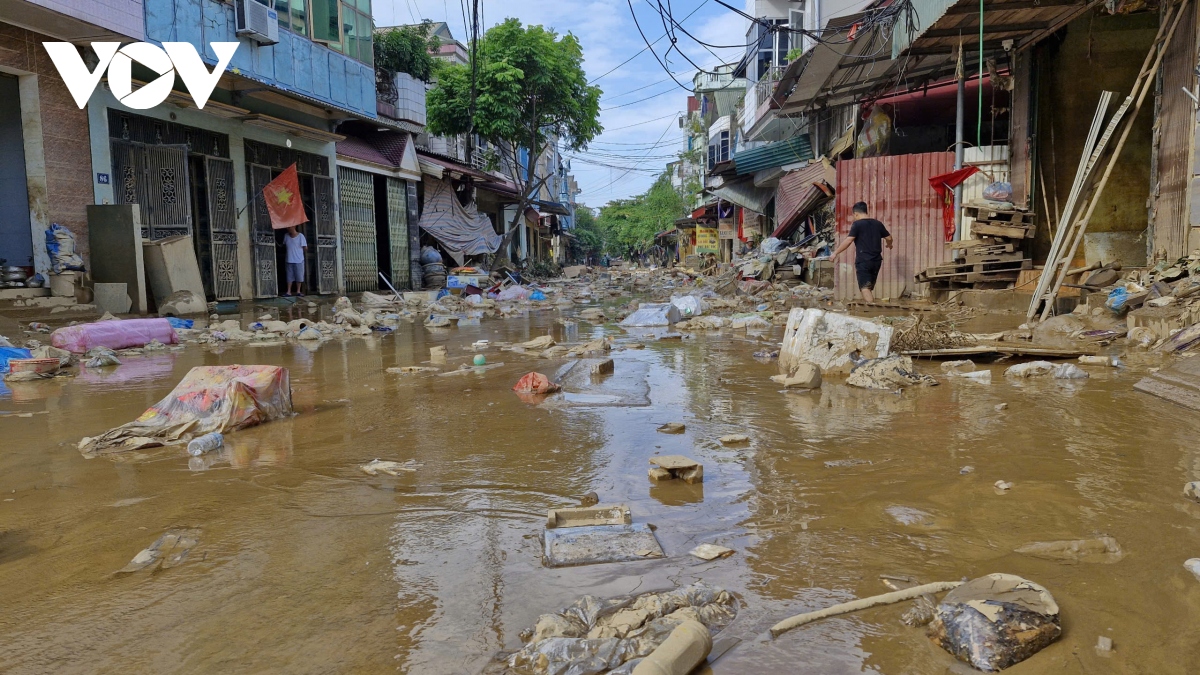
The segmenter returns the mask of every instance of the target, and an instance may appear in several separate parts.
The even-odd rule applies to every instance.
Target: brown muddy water
[[[905,604],[813,623],[772,640],[765,629],[786,616],[886,590],[878,575],[907,575],[925,583],[1007,571],[1046,585],[1062,607],[1063,637],[1009,673],[1195,673],[1200,666],[1200,583],[1181,564],[1200,555],[1200,506],[1179,496],[1184,481],[1200,479],[1197,415],[1131,390],[1145,366],[1093,372],[1085,382],[1006,382],[997,363],[990,386],[959,379],[898,395],[854,390],[830,381],[819,393],[783,393],[767,379],[777,368],[750,355],[782,336],[778,327],[761,338],[731,331],[614,352],[617,373],[605,384],[530,406],[509,390],[521,374],[536,369],[551,375],[561,364],[510,353],[486,352],[502,368],[462,376],[387,375],[385,367],[422,364],[432,345],[449,345],[452,368],[474,354],[463,349],[475,340],[520,341],[550,332],[562,342],[613,333],[623,345],[635,339],[611,327],[564,327],[550,310],[438,333],[404,324],[396,334],[304,345],[201,347],[128,359],[119,369],[0,389],[0,665],[11,673],[350,672],[475,673],[497,652],[519,648],[521,630],[582,594],[618,595],[702,581],[736,592],[743,604],[727,635],[743,640],[714,664],[713,673],[942,673],[968,670],[900,620]],[[274,363],[290,368],[296,417],[230,435],[222,455],[193,460],[177,449],[123,460],[82,458],[77,441],[132,419],[168,392],[193,365]],[[667,559],[560,569],[542,567],[539,537],[547,508],[570,506],[591,490],[605,503],[629,503],[636,522],[653,522]],[[1025,542],[1114,536],[1126,552],[1119,562],[1066,564],[1015,554]],[[199,541],[182,565],[149,573],[117,574],[135,554],[172,527],[199,530]],[[651,485],[646,460],[655,453],[689,455],[705,465],[703,485]],[[357,467],[375,458],[421,463],[412,475],[368,477]],[[704,563],[686,552],[705,541],[737,549],[731,558]],[[732,432],[752,436],[745,447],[723,447],[713,439]],[[654,432],[669,420],[688,425],[679,437]],[[1101,635],[1113,639],[1115,651],[1102,657],[1093,647]],[[992,488],[1000,478],[1015,484],[1005,495]]]

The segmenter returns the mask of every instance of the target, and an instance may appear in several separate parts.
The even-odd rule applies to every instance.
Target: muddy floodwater
[[[14,673],[356,673],[476,673],[498,653],[521,647],[520,631],[584,593],[607,596],[667,588],[699,580],[737,593],[741,612],[723,636],[742,640],[711,667],[714,673],[956,673],[968,670],[900,619],[907,603],[816,622],[771,640],[766,629],[786,616],[885,591],[880,574],[941,582],[1005,571],[1042,583],[1061,605],[1063,636],[1009,673],[1196,673],[1200,664],[1200,583],[1182,564],[1200,553],[1200,505],[1180,496],[1184,482],[1200,479],[1200,416],[1131,389],[1148,366],[1098,369],[1085,381],[1006,381],[996,363],[991,384],[942,377],[936,362],[920,365],[943,384],[897,394],[855,390],[830,380],[818,393],[784,393],[768,379],[778,368],[751,355],[782,338],[782,327],[757,335],[727,330],[683,340],[657,340],[583,322],[564,326],[557,311],[547,311],[439,332],[403,323],[397,333],[320,343],[188,348],[127,359],[120,368],[0,388],[0,669]],[[279,364],[290,369],[296,417],[229,435],[222,453],[190,459],[182,450],[145,450],[119,459],[83,459],[76,442],[133,419],[168,392],[192,366],[232,364]],[[510,391],[517,378],[533,369],[553,376],[565,363],[495,350],[484,352],[496,369],[456,376],[386,374],[386,367],[424,364],[433,345],[448,345],[451,369],[473,357],[471,342],[526,340],[549,332],[562,343],[614,335],[615,375],[533,405]],[[591,490],[605,503],[628,503],[635,521],[655,524],[665,559],[553,569],[542,566],[540,535],[548,508],[571,506]],[[1025,543],[1106,536],[1117,539],[1123,552],[1117,561],[1066,563],[1015,553]],[[117,573],[167,530],[192,532],[197,541],[178,564],[150,571]],[[651,484],[646,473],[653,454],[683,454],[704,463],[703,484]],[[418,464],[416,472],[368,477],[358,466],[377,458]],[[705,563],[687,553],[701,542],[735,548],[734,556]],[[750,435],[750,443],[726,448],[715,439],[734,432]],[[656,426],[673,421],[687,424],[682,435],[656,434]],[[1100,636],[1112,638],[1114,650],[1105,656],[1093,648]],[[1000,479],[1014,484],[1003,494],[992,486]]]

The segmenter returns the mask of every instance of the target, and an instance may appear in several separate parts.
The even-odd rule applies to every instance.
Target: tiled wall
[[[285,91],[303,95],[370,118],[377,117],[374,71],[371,67],[281,28],[278,45],[262,46],[249,40],[243,40],[228,68],[243,76]],[[215,0],[146,0],[146,40],[160,42],[186,42],[205,47],[204,58],[215,65],[216,59],[208,45],[213,42],[238,42],[233,5]]]
[[[31,202],[42,201],[47,205],[48,221],[60,223],[74,232],[80,251],[87,257],[87,234],[86,205],[94,203],[87,112],[77,107],[41,43],[52,38],[6,24],[0,24],[0,66],[36,75],[41,116],[40,120],[26,120],[27,124],[40,124],[43,140],[47,194],[40,200],[41,195],[31,195]],[[35,249],[43,242],[34,241]]]
[[[144,33],[144,12],[142,0],[30,0],[31,3],[102,27],[137,40],[142,40]]]

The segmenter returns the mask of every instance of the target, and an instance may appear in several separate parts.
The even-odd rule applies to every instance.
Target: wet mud
[[[741,602],[736,620],[719,637],[741,639],[712,666],[712,673],[958,673],[966,669],[901,619],[908,603],[813,623],[771,640],[766,629],[786,616],[885,591],[880,574],[944,582],[1002,571],[1035,580],[1051,591],[1061,608],[1063,637],[1009,673],[1186,673],[1200,663],[1200,584],[1181,564],[1200,554],[1200,505],[1179,496],[1183,483],[1200,478],[1200,417],[1132,389],[1147,367],[1092,368],[1088,381],[1007,380],[996,363],[991,384],[943,376],[936,362],[916,364],[942,384],[896,393],[856,390],[830,379],[819,392],[785,391],[769,380],[777,365],[751,356],[780,341],[781,327],[757,334],[727,330],[667,341],[581,322],[566,327],[550,310],[458,329],[431,330],[403,323],[395,333],[312,344],[200,346],[131,358],[118,368],[0,389],[0,670],[13,673],[332,672],[472,673],[523,644],[518,633],[582,595],[617,596],[702,582],[734,592]],[[181,448],[138,451],[116,458],[84,459],[75,443],[135,418],[196,365],[279,364],[290,368],[296,417],[229,435],[222,451],[192,459]],[[652,523],[667,558],[554,569],[543,567],[540,535],[548,509],[575,505],[591,491],[605,504],[628,503],[635,522]],[[390,375],[388,367],[428,366],[430,346],[447,345],[449,369],[470,361],[475,340],[519,342],[548,333],[575,342],[613,334],[615,373],[594,377],[587,367],[494,350],[483,352],[498,368],[451,377],[425,372]],[[1098,564],[1016,553],[1030,543],[1102,539],[1119,541],[1121,557]],[[650,456],[682,454],[704,464],[703,483],[648,480]],[[530,370],[563,376],[564,392],[530,403],[510,390]],[[186,554],[123,572],[147,548],[172,544],[186,532]],[[370,476],[358,468],[374,459],[412,463],[416,470]],[[704,542],[733,548],[735,555],[706,562],[687,553]],[[718,437],[746,433],[750,443],[722,446]],[[687,425],[680,435],[656,432],[669,421]],[[1100,636],[1112,638],[1112,653],[1094,650]]]

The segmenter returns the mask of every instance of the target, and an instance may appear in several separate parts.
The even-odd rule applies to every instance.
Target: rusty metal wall
[[[927,285],[915,285],[914,275],[925,268],[945,262],[949,258],[944,243],[941,204],[928,182],[928,178],[953,171],[954,153],[945,152],[892,156],[840,161],[837,165],[836,210],[838,240],[847,235],[853,219],[851,212],[854,203],[864,201],[868,204],[871,216],[883,222],[893,236],[894,249],[884,251],[884,261],[875,290],[875,298],[900,298],[906,290],[913,295],[927,294]],[[858,299],[852,251],[846,251],[835,264],[835,296],[842,301]]]
[[[1192,176],[1191,159],[1195,128],[1193,103],[1182,90],[1194,91],[1196,80],[1195,69],[1197,60],[1197,6],[1193,1],[1187,7],[1163,59],[1160,96],[1158,101],[1157,164],[1154,169],[1157,179],[1157,194],[1152,194],[1153,202],[1151,225],[1153,235],[1149,257],[1173,261],[1188,253],[1188,233],[1190,225],[1188,195]]]

